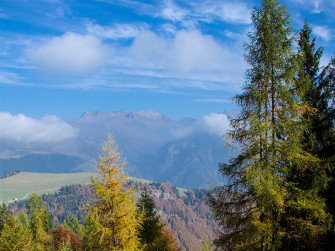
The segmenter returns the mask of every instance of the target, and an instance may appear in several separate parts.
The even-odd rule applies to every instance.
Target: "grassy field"
[[[39,173],[22,172],[18,174],[4,179],[0,179],[0,202],[8,203],[13,202],[14,198],[21,200],[29,198],[29,197],[33,191],[36,191],[39,195],[57,192],[62,186],[78,184],[90,184],[90,177],[97,175],[94,173],[67,173],[61,174]],[[132,181],[146,183],[150,183],[153,181],[150,181],[138,178],[130,178]]]

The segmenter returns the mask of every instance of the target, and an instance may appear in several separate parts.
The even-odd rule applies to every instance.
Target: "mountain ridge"
[[[227,161],[231,155],[224,147],[224,142],[219,132],[226,130],[226,114],[212,114],[199,119],[186,118],[176,122],[170,118],[155,111],[149,110],[136,112],[124,109],[116,112],[103,113],[98,111],[88,111],[82,114],[79,118],[69,119],[65,121],[78,132],[76,137],[58,143],[20,144],[16,142],[8,142],[7,147],[2,146],[3,151],[6,152],[0,160],[0,174],[4,176],[6,169],[8,172],[18,170],[48,172],[64,172],[64,164],[59,160],[74,159],[78,161],[72,161],[67,168],[68,172],[89,171],[94,171],[94,165],[107,132],[111,132],[115,138],[121,152],[127,161],[125,172],[132,176],[136,176],[161,181],[169,180],[173,185],[190,188],[207,188],[209,183],[218,184],[222,182],[217,173],[219,162]],[[3,167],[2,163],[19,163],[16,167],[12,164],[10,170]],[[50,158],[55,159],[55,163],[46,161],[47,154],[56,156]],[[35,163],[27,161],[28,156],[35,154]],[[183,153],[171,155],[172,151]]]

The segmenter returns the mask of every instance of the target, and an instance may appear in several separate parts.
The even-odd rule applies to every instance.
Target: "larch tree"
[[[254,28],[249,34],[249,44],[245,44],[246,54],[246,61],[252,66],[246,73],[246,82],[243,88],[243,93],[236,96],[234,100],[242,108],[239,117],[230,120],[232,130],[227,133],[227,137],[238,150],[238,156],[230,160],[229,164],[220,164],[220,173],[229,180],[225,185],[214,187],[208,198],[209,203],[216,218],[223,229],[218,239],[214,242],[216,246],[236,250],[280,250],[284,240],[289,240],[297,235],[302,243],[310,238],[316,238],[325,232],[324,223],[326,216],[322,199],[310,193],[306,194],[304,190],[288,179],[292,172],[299,172],[308,168],[317,170],[319,161],[316,157],[304,151],[301,142],[301,138],[304,132],[303,115],[314,110],[302,101],[300,90],[296,88],[295,80],[299,67],[293,48],[294,37],[293,30],[288,13],[278,0],[263,0],[261,7],[255,7],[251,17]],[[295,212],[288,214],[288,209]],[[306,209],[308,216],[304,215]]]
[[[90,223],[84,239],[96,243],[91,243],[90,245],[101,250],[141,250],[141,245],[138,236],[138,228],[142,217],[137,218],[136,201],[134,194],[135,191],[132,186],[125,186],[129,178],[124,174],[123,169],[125,162],[121,157],[114,139],[109,133],[108,136],[102,147],[102,152],[99,157],[96,167],[98,174],[96,178],[91,177],[91,181],[96,199],[95,203],[89,207],[88,215]]]
[[[27,205],[27,209],[30,229],[32,234],[32,244],[33,250],[51,250],[53,246],[52,243],[52,238],[48,234],[45,229],[47,228],[48,222],[49,213],[47,212],[46,207],[39,196],[34,191]]]
[[[73,216],[71,219],[71,228],[78,236],[83,237],[84,233],[83,228],[83,226],[79,224],[79,222],[77,218]]]
[[[201,251],[212,251],[212,250],[208,236],[205,236],[205,240],[203,245]]]
[[[12,213],[10,213],[3,227],[3,229],[0,235],[0,250],[20,250],[25,251],[32,250],[32,244],[31,246],[32,238],[31,232],[28,227],[28,226],[21,222],[21,220]]]

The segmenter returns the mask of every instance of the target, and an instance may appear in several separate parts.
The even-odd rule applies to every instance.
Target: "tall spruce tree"
[[[302,29],[299,33],[300,37],[298,42],[299,46],[299,58],[301,62],[301,69],[298,80],[301,79],[305,80],[298,82],[298,88],[302,86],[304,90],[303,100],[311,107],[315,109],[315,113],[309,114],[309,118],[305,123],[309,123],[307,131],[304,136],[304,148],[314,154],[318,156],[325,161],[333,157],[335,153],[335,143],[334,126],[335,118],[334,95],[334,79],[332,61],[325,67],[320,67],[320,61],[323,54],[323,49],[320,47],[316,50],[316,38],[311,38],[312,29],[311,29],[306,20]]]
[[[155,242],[162,237],[162,231],[164,226],[160,219],[159,215],[158,215],[154,200],[151,197],[147,190],[146,190],[141,193],[141,197],[139,199],[136,204],[137,209],[143,214],[143,220],[140,227],[139,232],[139,237],[142,243],[146,246],[145,250],[156,250],[157,246]]]
[[[319,155],[325,163],[329,168],[328,174],[331,179],[326,190],[323,194],[327,201],[327,208],[333,219],[333,223],[330,229],[329,238],[329,243],[332,243],[332,249],[335,249],[335,245],[334,241],[335,235],[335,167],[335,52],[334,55],[330,62],[327,66],[323,71],[321,75],[323,82],[319,89],[321,89],[321,107],[317,108],[321,114],[318,113],[318,118],[314,123],[316,129],[318,129],[318,138],[320,138],[320,143],[321,148],[319,151]]]
[[[328,65],[324,67],[320,67],[320,60],[324,50],[320,47],[316,50],[316,38],[311,38],[312,29],[306,21],[300,33],[299,42],[299,56],[301,60],[301,68],[300,79],[307,79],[304,83],[303,89],[305,89],[304,101],[311,107],[315,109],[315,113],[305,116],[305,120],[308,125],[308,130],[305,132],[303,141],[305,150],[315,155],[321,160],[320,165],[327,171],[325,176],[316,175],[312,172],[304,172],[304,184],[310,186],[315,184],[314,180],[319,180],[319,188],[321,184],[326,185],[326,181],[331,178],[327,188],[322,192],[322,196],[326,199],[327,209],[333,219],[335,215],[335,197],[334,193],[335,185],[335,174],[334,170],[335,154],[335,108],[334,104],[335,80],[335,62],[333,58]],[[334,227],[333,223],[328,230],[326,245],[328,249],[335,249],[335,245],[333,239],[335,238]]]
[[[123,168],[125,164],[117,150],[118,148],[112,136],[109,133],[107,139],[102,147],[103,152],[99,156],[99,160],[96,165],[98,174],[97,178],[91,178],[94,193],[97,200],[89,209],[88,216],[92,222],[88,226],[89,231],[86,231],[86,237],[83,239],[90,241],[95,241],[98,243],[90,243],[90,246],[103,250],[141,250],[141,245],[138,236],[138,226],[140,225],[141,217],[137,219],[136,201],[134,197],[134,190],[132,186],[125,187],[128,177],[123,173]]]
[[[311,214],[324,209],[326,200],[321,196],[328,198],[324,195],[324,191],[327,186],[334,188],[333,183],[328,184],[329,178],[331,174],[333,160],[335,153],[334,116],[334,109],[331,102],[333,89],[331,86],[331,74],[329,74],[330,66],[324,67],[320,67],[320,61],[324,50],[320,47],[316,49],[316,38],[311,37],[312,30],[306,21],[299,34],[298,46],[299,44],[298,59],[300,67],[296,84],[297,88],[300,90],[302,102],[310,108],[312,112],[303,114],[302,121],[305,126],[305,130],[302,136],[301,140],[304,151],[318,158],[317,168],[308,168],[304,169],[299,172],[291,172],[289,179],[292,182],[305,194],[316,201],[311,209],[304,212],[305,219]],[[287,241],[285,247],[288,249],[297,249],[302,246],[305,249],[313,249],[317,246],[321,246],[323,241],[322,238],[314,238],[312,246],[310,241],[303,246],[298,239],[291,238],[291,240]],[[291,211],[287,214],[302,214],[296,210]],[[329,203],[333,200],[328,200],[328,212],[330,212]],[[330,216],[326,222],[330,224]],[[332,198],[333,191],[329,194]],[[301,238],[298,234],[296,237]]]
[[[232,129],[227,135],[239,152],[238,156],[230,160],[229,164],[220,164],[220,171],[224,177],[228,178],[227,184],[213,188],[208,199],[214,214],[219,223],[223,227],[223,231],[215,242],[216,246],[239,250],[279,250],[283,245],[283,240],[290,240],[295,237],[300,243],[304,243],[310,239],[314,239],[325,232],[324,222],[326,217],[323,201],[311,191],[307,194],[294,182],[288,179],[293,172],[299,172],[306,169],[318,169],[318,159],[303,150],[301,142],[301,137],[305,131],[302,116],[312,110],[301,100],[301,91],[296,87],[294,79],[298,71],[298,64],[292,48],[294,40],[288,13],[278,0],[263,0],[261,7],[255,7],[251,18],[253,22],[254,28],[249,34],[250,43],[245,45],[247,62],[252,66],[246,73],[246,82],[243,88],[243,94],[235,96],[235,101],[242,108],[239,117],[230,120]]]
[[[172,234],[161,221],[156,209],[155,203],[153,199],[147,190],[143,191],[140,197],[136,204],[138,210],[142,216],[143,220],[140,225],[139,232],[139,237],[144,247],[144,251],[154,251],[159,250],[170,251],[177,251],[181,250]]]

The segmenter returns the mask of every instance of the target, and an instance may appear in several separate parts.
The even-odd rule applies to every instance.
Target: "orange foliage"
[[[81,238],[76,234],[70,230],[66,229],[62,224],[61,226],[54,229],[50,232],[53,238],[53,243],[54,245],[57,249],[62,246],[63,243],[69,243],[73,251],[79,251],[83,250],[83,247]]]

